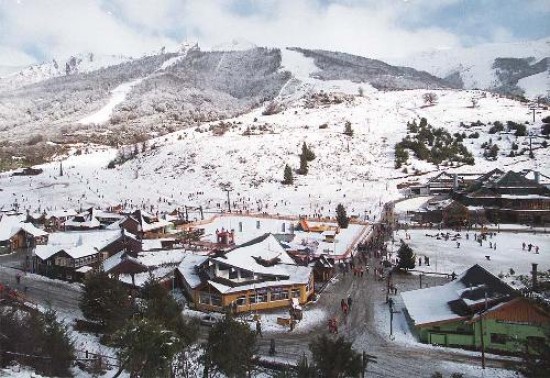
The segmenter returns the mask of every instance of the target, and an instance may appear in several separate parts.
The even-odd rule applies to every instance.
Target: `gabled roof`
[[[483,183],[493,181],[501,177],[504,173],[504,171],[498,168],[496,168],[484,174],[480,175],[480,176],[477,180],[478,182]]]
[[[103,270],[107,273],[109,273],[113,271],[123,263],[127,264],[130,263],[134,267],[132,271],[136,273],[139,272],[145,272],[149,269],[141,262],[136,258],[132,257],[125,252],[121,251],[104,260],[101,265]]]
[[[197,267],[203,264],[208,258],[207,256],[188,254],[182,260],[177,268],[180,273],[191,288],[194,289],[200,285],[203,281],[199,275]],[[204,281],[207,279],[205,277]]]
[[[90,245],[80,245],[69,247],[65,247],[57,245],[38,245],[35,250],[34,254],[41,259],[45,260],[61,252],[65,253],[69,256],[74,259],[95,255],[100,252],[97,249]]]
[[[469,319],[483,305],[492,306],[503,301],[509,300],[517,295],[514,289],[480,266],[476,264],[464,272],[455,280],[441,286],[409,291],[401,294],[408,312],[416,326],[424,326],[437,323],[441,323],[463,319]]]
[[[288,276],[289,272],[285,268],[286,265],[296,266],[295,262],[288,254],[272,234],[265,234],[231,249],[221,257],[217,257],[210,259],[222,264],[261,274],[279,276]]]
[[[38,245],[35,250],[35,255],[44,260],[49,258],[62,251],[74,259],[94,255],[98,253],[111,244],[124,237],[130,237],[128,233],[123,234],[120,230],[116,231],[97,231],[75,232],[61,232],[50,234],[48,245]]]
[[[158,218],[147,213],[141,210],[137,210],[130,215],[125,219],[130,219],[136,222],[141,226],[141,231],[146,232],[151,231],[166,227],[172,224],[170,222],[162,219],[158,219]]]
[[[35,237],[40,237],[49,235],[49,233],[36,227],[31,223],[21,223],[13,229],[12,230],[12,236],[14,235],[21,230],[22,230],[31,235]]]
[[[492,182],[491,187],[502,188],[538,188],[541,186],[534,181],[528,179],[519,173],[512,171],[508,171],[503,175],[499,178]]]

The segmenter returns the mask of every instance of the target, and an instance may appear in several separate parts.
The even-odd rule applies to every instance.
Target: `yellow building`
[[[304,304],[314,292],[314,284],[313,271],[310,267],[297,265],[293,259],[289,256],[272,234],[266,234],[248,242],[235,247],[224,253],[216,256],[204,256],[190,255],[183,259],[176,273],[183,288],[192,299],[196,308],[201,310],[216,311],[231,311],[235,313],[290,307],[291,298],[297,298],[300,304]]]

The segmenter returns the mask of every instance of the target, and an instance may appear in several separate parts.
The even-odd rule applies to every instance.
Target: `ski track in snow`
[[[133,87],[143,81],[143,78],[142,78],[125,83],[121,84],[111,91],[111,97],[106,105],[96,112],[78,121],[78,123],[85,124],[101,124],[105,123],[109,120],[113,110],[118,105],[124,101],[126,97]]]

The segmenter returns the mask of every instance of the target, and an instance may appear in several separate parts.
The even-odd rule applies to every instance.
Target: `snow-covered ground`
[[[263,218],[240,216],[225,216],[215,218],[212,222],[200,225],[200,228],[204,228],[205,232],[205,239],[211,242],[216,242],[216,230],[234,230],[235,243],[238,245],[267,233],[279,234],[294,233],[295,237],[291,244],[298,245],[318,245],[317,251],[320,252],[338,255],[343,254],[365,230],[366,226],[355,224],[350,224],[347,229],[343,229],[336,235],[334,243],[324,242],[324,236],[320,233],[298,231],[294,230],[299,220],[288,220],[263,217]],[[310,226],[328,225],[327,226],[337,227],[337,223],[308,222]]]
[[[114,169],[107,169],[108,162],[116,156],[116,150],[104,147],[90,146],[80,155],[72,155],[63,161],[64,176],[59,177],[59,161],[43,165],[44,173],[33,177],[10,177],[8,172],[0,175],[0,208],[10,208],[15,202],[23,209],[85,208],[92,205],[106,206],[122,203],[132,207],[144,207],[148,210],[172,210],[177,207],[201,205],[207,211],[227,210],[226,194],[219,185],[230,183],[234,189],[231,193],[232,209],[273,214],[334,216],[336,205],[342,203],[349,214],[372,221],[384,203],[400,196],[395,184],[410,180],[424,180],[430,176],[409,176],[394,168],[394,145],[406,135],[406,122],[425,115],[433,126],[446,128],[452,133],[482,131],[484,127],[463,128],[460,123],[515,120],[522,123],[532,118],[527,106],[511,100],[493,97],[481,98],[476,108],[470,108],[472,96],[479,96],[479,92],[465,91],[438,91],[439,101],[435,106],[423,107],[422,90],[378,92],[337,104],[308,108],[300,101],[277,115],[263,116],[260,109],[231,120],[233,126],[222,136],[213,135],[208,128],[216,122],[198,127],[202,132],[190,129],[163,136],[149,142],[156,147]],[[511,144],[516,141],[522,149],[529,143],[526,137],[517,138],[509,134],[491,135],[482,133],[479,139],[466,139],[465,143],[475,156],[477,165],[449,168],[450,172],[484,172],[494,168],[519,170],[527,168],[540,170],[542,174],[550,175],[550,149],[536,149],[536,160],[525,156],[507,157]],[[288,163],[294,169],[298,168],[301,145],[305,140],[318,157],[310,163],[308,176],[295,175],[295,185],[286,186],[281,185],[284,165]],[[502,148],[497,162],[483,159],[481,144],[490,139]],[[416,169],[434,175],[440,171],[434,165],[410,158],[409,173]],[[355,134],[351,139],[343,134],[345,121],[350,121]],[[191,212],[190,219],[199,218],[197,212]],[[538,124],[526,126],[536,132]],[[263,124],[271,131],[258,131]],[[254,135],[243,135],[249,127]],[[318,129],[321,124],[328,124],[325,129]],[[535,137],[535,147],[541,141]],[[543,112],[536,119],[548,114]]]
[[[481,247],[474,239],[475,231],[460,231],[461,238],[454,241],[453,237],[456,233],[449,229],[439,230],[435,229],[428,229],[400,230],[395,233],[396,245],[390,244],[390,249],[397,251],[399,247],[399,240],[401,239],[408,243],[418,257],[422,257],[422,265],[415,268],[422,271],[448,273],[454,272],[458,274],[475,264],[479,264],[495,275],[502,273],[506,275],[512,269],[518,274],[529,275],[533,263],[537,263],[539,271],[545,271],[550,270],[550,234],[531,233],[498,232],[492,238],[488,237]],[[450,233],[451,237],[446,241],[444,237],[438,239],[435,235],[441,232]],[[533,245],[531,251],[521,248],[524,243]],[[424,265],[424,255],[429,258],[430,266]],[[405,240],[405,233],[410,234],[410,240]],[[489,247],[495,243],[497,244],[496,250]],[[539,246],[539,253],[535,253],[535,246]],[[490,255],[490,261],[485,257]],[[457,242],[461,244],[457,249]]]
[[[143,81],[143,77],[120,85],[115,88],[111,91],[111,96],[107,104],[100,109],[96,112],[92,114],[87,116],[79,121],[79,123],[84,124],[102,124],[107,122],[110,118],[113,110],[116,106],[124,101],[126,97],[133,87]]]

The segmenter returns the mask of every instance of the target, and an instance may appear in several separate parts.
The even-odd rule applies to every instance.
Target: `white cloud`
[[[90,51],[105,54],[120,54],[139,55],[146,51],[159,48],[164,44],[170,42],[167,38],[155,35],[148,30],[132,28],[116,19],[96,1],[92,0],[65,1],[61,0],[39,1],[22,1],[18,3],[5,1],[0,3],[0,15],[3,21],[0,36],[0,46],[21,51],[32,51],[35,55],[39,52],[47,59],[56,56],[66,56],[77,53]]]
[[[262,46],[297,46],[337,50],[377,58],[394,58],[433,48],[452,48],[461,45],[461,37],[441,28],[423,27],[412,30],[403,25],[403,19],[413,20],[436,9],[454,4],[461,0],[336,0],[326,5],[317,0],[248,0],[249,9],[237,0],[4,0],[0,0],[0,47],[5,51],[12,51],[11,55],[0,53],[0,58],[15,60],[32,55],[40,60],[89,51],[99,54],[121,54],[138,56],[145,52],[154,51],[165,45],[172,46],[176,44],[175,35],[195,37],[203,47],[214,46],[240,37]],[[503,28],[494,32],[495,39],[511,39],[512,35]],[[245,7],[245,12],[235,12],[234,7]]]
[[[287,1],[280,2],[271,16],[267,17],[263,14],[250,16],[228,15],[218,1],[203,1],[199,2],[188,2],[187,13],[194,16],[187,20],[198,33],[199,40],[204,44],[211,45],[227,40],[234,36],[243,36],[259,45],[276,46],[299,46],[343,51],[377,58],[403,56],[413,52],[444,46],[452,47],[459,45],[459,38],[441,29],[433,28],[410,31],[401,28],[396,17],[397,12],[393,6],[386,7],[376,6],[372,8],[354,6],[350,4],[333,4],[322,8],[312,1],[291,2]]]

